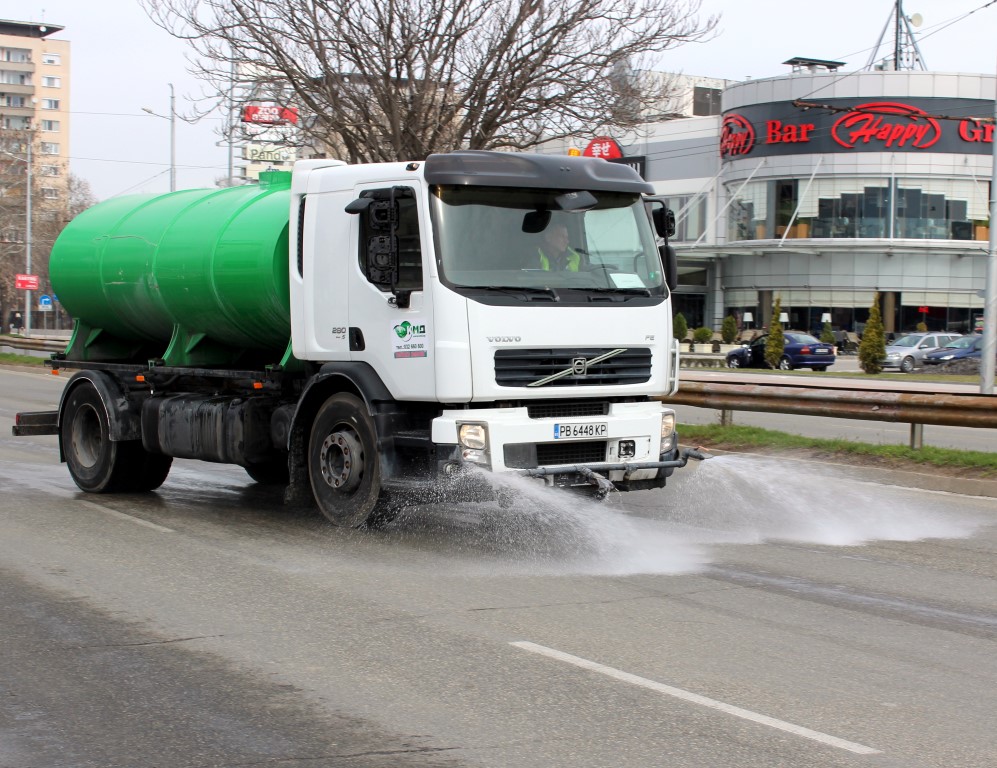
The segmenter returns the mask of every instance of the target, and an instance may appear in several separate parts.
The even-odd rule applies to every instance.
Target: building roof
[[[841,62],[817,59],[806,57],[794,57],[782,63],[792,66],[796,69],[804,68],[809,69],[825,69],[832,72],[845,65],[845,62]]]
[[[63,31],[66,27],[45,22],[37,22],[6,20],[0,19],[0,34],[15,36],[37,38],[42,38]]]

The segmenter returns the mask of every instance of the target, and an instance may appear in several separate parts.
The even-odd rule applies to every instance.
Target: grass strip
[[[930,467],[970,470],[984,477],[997,477],[997,453],[953,449],[928,446],[917,449],[895,444],[879,445],[836,439],[812,438],[749,426],[697,425],[682,424],[679,430],[681,441],[686,444],[694,443],[722,450],[766,449],[780,451],[806,450],[850,459],[870,457],[895,465],[910,465],[911,469]]]
[[[50,360],[47,358],[11,353],[0,353],[0,364],[15,365],[32,365],[43,366],[49,364]]]

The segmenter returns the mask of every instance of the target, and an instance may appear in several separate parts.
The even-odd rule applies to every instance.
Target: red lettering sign
[[[725,117],[723,121],[720,139],[720,157],[731,157],[748,154],[754,146],[755,140],[754,128],[748,120],[739,114],[733,114]]]
[[[992,143],[994,138],[994,132],[995,128],[994,124],[982,124],[980,120],[975,118],[969,118],[964,120],[960,121],[958,131],[960,138],[967,142]]]
[[[272,125],[290,123],[295,125],[298,121],[298,113],[296,108],[284,107],[273,105],[250,105],[243,108],[242,122]]]
[[[15,289],[20,290],[37,290],[39,287],[39,276],[35,275],[19,274],[15,274]]]
[[[616,141],[610,138],[600,137],[589,142],[582,154],[587,157],[596,157],[606,159],[618,159],[623,157],[623,153]]]
[[[881,142],[884,148],[907,147],[925,149],[936,143],[942,135],[939,122],[920,109],[904,104],[888,102],[878,102],[860,105],[854,109],[862,111],[849,112],[837,120],[832,127],[832,138],[841,146],[850,149],[861,143]],[[903,120],[891,121],[889,115],[903,116]]]
[[[816,128],[813,123],[792,124],[770,119],[766,124],[766,144],[787,143],[804,143],[810,141],[810,133]]]

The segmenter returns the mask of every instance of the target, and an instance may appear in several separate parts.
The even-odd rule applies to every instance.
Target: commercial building
[[[971,331],[982,327],[994,127],[995,76],[896,70],[840,73],[841,63],[798,58],[785,62],[792,70],[785,76],[727,84],[720,99],[722,114],[670,120],[646,126],[640,134],[618,141],[626,160],[638,157],[644,174],[677,214],[680,285],[674,299],[692,327],[706,325],[718,330],[725,315],[734,315],[743,324],[768,325],[776,297],[793,328],[819,330],[828,314],[835,329],[861,331],[877,292],[887,332],[912,330],[922,321],[931,330]]]

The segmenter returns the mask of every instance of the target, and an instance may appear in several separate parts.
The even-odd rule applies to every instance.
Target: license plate
[[[821,355],[826,354],[831,354],[833,350],[826,348],[814,348],[814,354],[819,354]]]
[[[585,438],[606,437],[608,434],[608,427],[606,423],[575,423],[571,424],[554,424],[554,439],[575,438]]]

